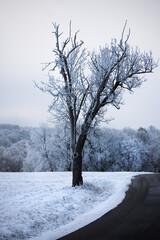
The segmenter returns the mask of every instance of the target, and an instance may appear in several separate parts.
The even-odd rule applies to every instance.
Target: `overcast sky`
[[[60,23],[62,31],[67,32],[70,19],[72,22],[73,30],[80,30],[79,37],[85,42],[85,46],[90,50],[111,42],[111,38],[120,38],[126,18],[128,22],[127,25],[131,30],[130,45],[137,46],[143,51],[148,51],[152,50],[154,59],[160,58],[160,0],[154,0],[74,0],[0,0],[0,104],[0,123],[9,123],[18,124],[22,126],[38,126],[42,123],[47,121],[50,116],[47,112],[48,106],[51,100],[50,96],[42,93],[34,87],[32,80],[39,82],[47,79],[47,71],[42,71],[42,67],[41,63],[51,61],[54,56],[52,52],[55,43],[54,39],[52,22]],[[154,126],[160,129],[160,66],[151,74],[147,74],[148,81],[143,84],[140,89],[135,89],[134,94],[124,94],[124,105],[122,105],[120,110],[114,109],[109,110],[106,117],[114,117],[114,120],[107,126],[117,128],[130,127],[134,128]]]

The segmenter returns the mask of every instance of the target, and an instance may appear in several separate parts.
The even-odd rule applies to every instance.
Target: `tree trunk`
[[[87,135],[88,127],[86,132],[86,130],[83,126],[82,124],[81,134],[79,136],[78,140],[76,144],[75,151],[73,157],[73,176],[72,185],[73,187],[78,186],[83,184],[82,171],[82,153],[85,142]]]
[[[73,187],[81,185],[83,185],[82,170],[82,153],[76,153],[75,155],[74,153],[73,160],[73,176],[72,185]]]
[[[73,155],[73,176],[72,185],[73,187],[81,185],[83,185],[82,170],[82,153],[85,142],[86,141],[87,133],[89,129],[89,125],[85,124],[83,124],[81,130],[81,134],[80,134],[77,142],[75,147],[75,151]]]

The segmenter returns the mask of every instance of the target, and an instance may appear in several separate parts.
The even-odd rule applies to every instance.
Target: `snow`
[[[84,186],[72,188],[71,186],[72,172],[35,173],[0,173],[0,240],[8,240],[6,239],[14,240],[24,239],[37,240],[54,240],[76,230],[97,219],[121,203],[124,197],[132,178],[141,173],[133,172],[114,172],[110,173],[106,172],[83,172],[84,182]]]

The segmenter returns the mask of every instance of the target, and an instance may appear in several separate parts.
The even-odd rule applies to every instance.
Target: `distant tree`
[[[142,162],[143,146],[137,139],[133,138],[131,138],[125,137],[121,144],[122,144],[120,157],[120,161],[119,165],[121,165],[120,168],[126,171],[137,171],[141,170]]]
[[[149,144],[148,148],[149,152],[149,162],[151,166],[150,171],[159,172],[160,172],[160,146],[159,148],[160,144],[160,130],[159,130],[152,126],[150,126],[150,128],[148,130],[149,140]]]
[[[24,141],[20,141],[18,142],[13,144],[9,147],[8,148],[0,147],[0,171],[15,172],[19,172],[23,170],[23,162],[27,155],[27,147],[25,142]]]
[[[142,141],[145,143],[148,143],[149,139],[149,135],[146,129],[141,127],[140,127],[137,132],[137,137]]]
[[[23,170],[26,171],[67,171],[71,170],[70,146],[70,140],[67,131],[68,130],[63,127],[58,125],[58,124],[53,128],[47,126],[47,125],[43,124],[38,128],[32,129],[30,132],[30,143],[28,146],[28,153],[26,158],[24,161],[23,166]]]
[[[94,51],[91,53],[87,53],[83,47],[84,41],[77,41],[77,31],[73,36],[71,30],[71,25],[70,23],[69,36],[63,41],[61,38],[62,34],[59,30],[59,25],[53,24],[56,43],[53,52],[55,56],[54,60],[45,65],[44,69],[50,66],[49,78],[48,82],[44,82],[40,85],[35,84],[41,90],[52,95],[53,101],[50,106],[50,111],[54,110],[60,119],[69,123],[71,134],[71,144],[73,160],[73,178],[72,185],[74,186],[83,184],[82,171],[82,153],[86,139],[90,129],[99,118],[99,121],[106,111],[107,106],[111,105],[119,109],[124,90],[133,91],[133,89],[139,87],[145,80],[141,77],[143,74],[150,73],[157,65],[153,60],[152,53],[140,53],[139,48],[134,49],[129,46],[128,42],[130,35],[130,30],[126,37],[124,37],[126,24],[125,24],[120,41],[113,39],[111,42],[110,46],[106,45],[104,47],[100,47],[99,51]],[[77,126],[80,126],[80,130],[77,132]]]
[[[58,169],[62,171],[64,170],[67,171],[71,171],[72,167],[71,155],[70,138],[70,133],[65,125],[60,124],[56,124],[55,129],[54,127],[54,132],[52,136],[52,149],[53,147],[54,145],[54,151],[52,150],[52,157],[55,159],[57,168]]]
[[[0,124],[0,146],[9,147],[13,144],[19,142],[17,141],[25,140],[29,140],[29,134],[27,130],[23,128],[21,128],[17,125],[5,124]]]
[[[6,171],[6,163],[5,159],[3,155],[6,148],[2,146],[0,146],[0,171],[3,171],[1,172]]]
[[[53,143],[51,139],[51,135],[52,133],[50,128],[49,128],[44,124],[42,124],[39,128],[33,129],[30,133],[30,140],[31,138],[30,144],[28,147],[28,154],[26,159],[24,163],[24,170],[27,171],[56,171],[53,157],[51,155],[51,150],[53,147]]]
[[[105,167],[103,166],[106,165],[106,158],[104,161],[104,156],[105,154],[103,153],[102,152],[106,150],[107,152],[106,148],[105,150],[103,149],[104,143],[105,142],[103,138],[104,137],[102,129],[95,128],[91,128],[89,133],[87,137],[83,153],[83,168],[81,168],[85,171],[103,171]],[[103,155],[103,157],[102,158],[102,153]]]

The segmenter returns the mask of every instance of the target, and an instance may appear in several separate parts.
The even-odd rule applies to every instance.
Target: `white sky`
[[[110,43],[111,38],[120,38],[123,27],[126,19],[128,20],[128,26],[131,29],[130,44],[134,46],[139,46],[142,51],[147,51],[152,50],[155,59],[160,58],[160,0],[83,0],[79,1],[75,0],[0,0],[0,104],[0,123],[10,123],[19,124],[23,126],[39,126],[40,123],[45,122],[50,116],[47,111],[51,98],[46,94],[41,93],[38,89],[34,88],[33,80],[38,82],[47,80],[47,71],[42,71],[41,63],[50,61],[53,57],[52,51],[55,42],[54,39],[52,22],[60,23],[62,31],[66,32],[68,29],[69,21],[72,20],[73,31],[80,30],[79,37],[85,42],[85,46],[90,50],[106,43]],[[154,126],[160,129],[160,113],[159,109],[160,97],[160,66],[153,73],[147,76],[148,81],[145,83],[131,95],[126,93],[124,96],[124,104],[120,110],[114,109],[110,109],[107,116],[116,118],[107,126],[116,128],[131,127],[133,128]]]

